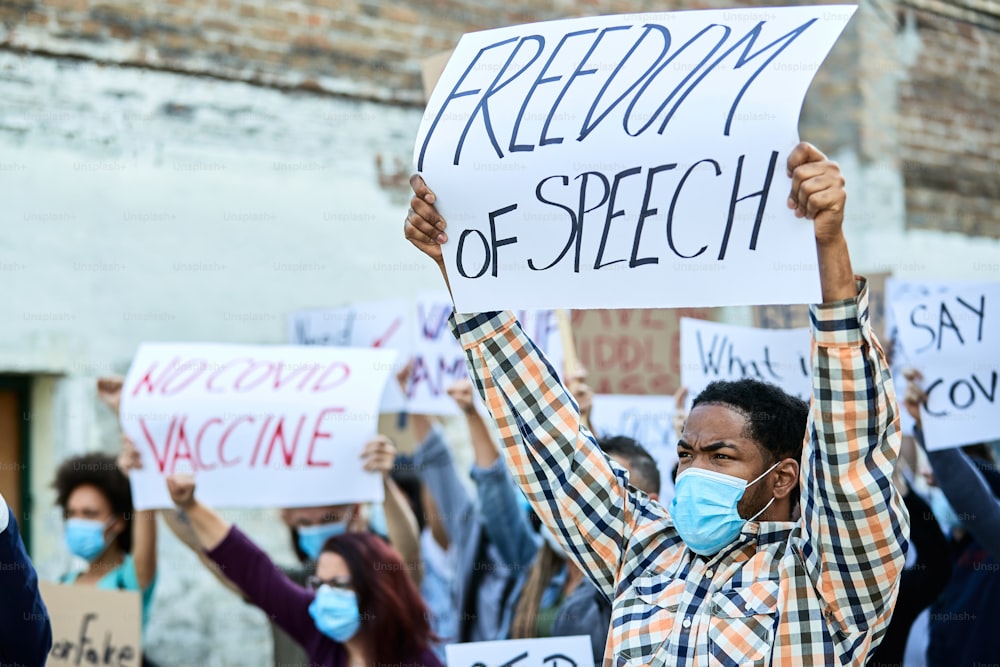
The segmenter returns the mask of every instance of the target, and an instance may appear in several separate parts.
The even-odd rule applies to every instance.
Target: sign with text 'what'
[[[808,85],[856,8],[841,5],[681,12],[592,17],[515,26],[463,35],[432,93],[414,147],[415,165],[437,197],[437,207],[449,225],[444,255],[458,311],[469,312],[518,307],[628,308],[819,302],[820,296],[812,223],[798,219],[785,207],[791,184],[785,160],[798,141],[798,116]]]
[[[732,381],[749,378],[777,385],[786,392],[809,402],[812,394],[811,339],[810,329],[759,329],[686,318],[681,319],[681,355],[682,381],[689,391],[689,404],[709,383],[719,380]]]
[[[922,373],[927,400],[920,412],[927,447],[932,450],[978,443],[1000,438],[1000,397],[998,391],[1000,366],[1000,283],[987,283],[934,292],[908,300],[900,299],[893,302],[894,322],[908,362]]]
[[[376,434],[379,401],[397,352],[377,349],[177,343],[146,343],[139,347],[124,383],[120,415],[123,431],[136,443],[144,467],[131,473],[134,506],[139,510],[172,506],[163,478],[176,472],[193,473],[198,480],[198,498],[212,506],[312,506],[382,500],[382,482],[379,474],[363,472],[360,455],[366,441]]]

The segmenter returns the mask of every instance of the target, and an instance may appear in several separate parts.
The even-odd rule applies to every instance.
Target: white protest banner
[[[138,667],[142,664],[141,651],[141,617],[139,593],[130,591],[104,590],[91,586],[65,585],[39,581],[39,590],[49,613],[52,631],[52,647],[46,664],[50,667],[77,666]]]
[[[311,506],[382,500],[383,485],[379,474],[363,472],[360,455],[366,441],[376,433],[378,403],[397,352],[378,349],[178,343],[148,343],[140,345],[124,383],[121,406],[121,426],[140,452],[144,468],[130,472],[135,509],[172,507],[163,477],[174,472],[193,472],[197,478],[199,498],[212,506]]]
[[[798,140],[798,115],[811,80],[857,7],[842,5],[754,8],[591,17],[523,25],[463,35],[429,100],[414,146],[414,165],[437,196],[437,207],[449,225],[443,251],[453,293],[460,313],[516,307],[668,307],[818,302],[820,293],[812,225],[786,208],[790,185],[785,161]]]
[[[589,636],[578,635],[574,636],[533,639],[522,639],[452,644],[446,646],[446,662],[449,667],[579,667],[586,665],[592,667],[594,663]]]
[[[340,347],[367,347],[397,350],[399,354],[394,371],[400,370],[410,358],[415,330],[415,312],[411,301],[403,299],[394,299],[381,301],[357,303],[338,308],[312,310],[293,312],[289,317],[289,341],[295,345],[322,345]],[[379,410],[384,413],[396,413],[406,410],[406,397],[393,377],[386,383]]]
[[[896,321],[894,303],[907,302],[926,296],[943,294],[954,289],[982,285],[982,281],[944,280],[918,280],[890,277],[885,282],[885,300],[886,306],[884,310],[885,330],[885,350],[891,353],[891,370],[900,410],[901,429],[904,434],[912,434],[915,422],[903,405],[908,383],[904,375],[904,370],[913,364],[899,335],[899,328]]]
[[[454,307],[447,293],[428,292],[418,295],[416,307],[417,330],[413,356],[413,364],[408,391],[408,411],[415,414],[458,414],[458,407],[447,394],[447,389],[457,380],[468,376],[465,353],[451,332],[448,321]],[[527,311],[513,311],[525,332],[545,355],[558,374],[562,375],[562,346],[555,310]]]
[[[661,476],[660,493],[661,503],[668,502],[672,494],[671,472],[677,461],[677,438],[673,423],[675,412],[675,401],[673,396],[594,394],[591,420],[597,433],[602,437],[627,436],[639,442],[655,459]]]
[[[681,366],[682,384],[689,389],[689,403],[712,381],[751,378],[777,385],[788,393],[809,402],[812,392],[811,357],[811,337],[809,329],[759,329],[686,318],[681,318]]]
[[[1000,438],[1000,398],[997,394],[1000,363],[1000,283],[988,283],[953,289],[908,300],[898,300],[892,303],[895,324],[909,363],[921,371],[928,402],[920,410],[927,448],[933,450],[965,445]]]

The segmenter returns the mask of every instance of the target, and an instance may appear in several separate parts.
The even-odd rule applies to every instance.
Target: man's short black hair
[[[102,453],[90,453],[65,460],[57,469],[53,486],[57,493],[56,503],[65,511],[69,498],[75,489],[84,485],[91,485],[97,488],[110,504],[113,514],[124,519],[124,530],[114,540],[125,553],[131,553],[132,543],[132,524],[133,506],[130,485],[128,479],[118,467],[115,456]]]
[[[615,455],[625,459],[628,463],[630,471],[630,479],[632,486],[648,494],[658,493],[660,489],[660,473],[657,463],[650,453],[635,440],[626,436],[615,436],[599,439],[598,444],[603,452],[609,456]]]
[[[718,381],[710,383],[693,401],[692,408],[702,405],[721,405],[729,408],[746,417],[747,425],[742,436],[754,441],[763,451],[768,466],[784,458],[792,458],[801,463],[802,450],[808,418],[809,406],[805,401],[787,393],[775,385],[757,380],[744,378],[736,381]],[[793,497],[793,501],[797,499],[797,492]]]

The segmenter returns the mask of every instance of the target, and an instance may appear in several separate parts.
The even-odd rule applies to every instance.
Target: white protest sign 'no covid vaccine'
[[[396,351],[352,348],[176,343],[146,343],[139,347],[123,386],[120,417],[123,430],[135,442],[144,466],[130,473],[135,509],[172,507],[164,477],[176,473],[194,473],[198,497],[211,506],[312,506],[382,500],[383,486],[380,474],[364,472],[360,456],[366,442],[375,435],[379,401],[396,357]]]

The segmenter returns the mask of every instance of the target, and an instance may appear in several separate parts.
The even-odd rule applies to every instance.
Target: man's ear
[[[774,470],[774,479],[773,494],[776,499],[781,499],[789,496],[794,489],[798,488],[799,480],[799,462],[793,458],[783,458]]]

